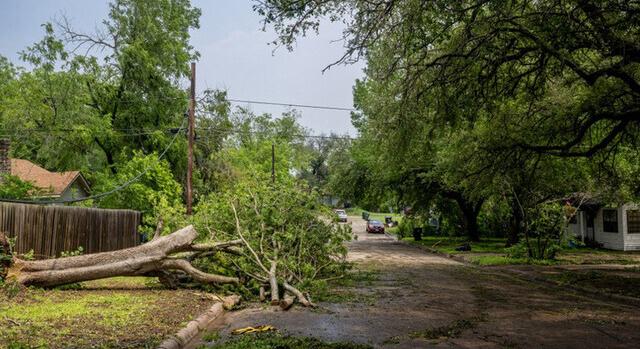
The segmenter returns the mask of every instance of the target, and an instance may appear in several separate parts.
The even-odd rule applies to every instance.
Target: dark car
[[[371,220],[367,222],[367,226],[366,229],[367,233],[384,233],[384,224],[379,221],[375,220]]]

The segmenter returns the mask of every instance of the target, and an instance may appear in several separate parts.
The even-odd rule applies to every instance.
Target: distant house
[[[329,195],[323,195],[321,198],[321,202],[326,205],[332,207],[337,207],[340,202],[340,199],[336,197]]]
[[[17,177],[24,181],[32,183],[38,190],[37,196],[41,198],[54,199],[63,199],[84,198],[90,196],[90,187],[88,182],[80,171],[51,172],[27,160],[11,158],[7,157],[10,144],[7,140],[0,140],[0,174],[6,173]]]
[[[591,199],[580,205],[576,214],[571,220],[568,227],[570,232],[580,239],[594,241],[601,244],[608,249],[629,251],[632,250],[640,250],[640,205],[633,203],[627,203],[620,205],[612,206],[608,206]]]

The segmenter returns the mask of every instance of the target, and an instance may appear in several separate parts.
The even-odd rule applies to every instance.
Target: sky
[[[263,32],[259,16],[252,11],[252,0],[192,0],[193,5],[201,9],[200,28],[191,32],[191,44],[202,55],[197,63],[196,85],[199,92],[207,88],[227,89],[229,98],[236,99],[353,108],[352,89],[355,79],[363,77],[363,64],[336,66],[322,74],[322,69],[339,58],[344,52],[342,42],[334,42],[341,37],[341,24],[323,23],[319,34],[300,39],[293,52],[267,44],[275,39],[275,33],[270,30]],[[17,65],[25,65],[19,59],[19,52],[43,37],[42,24],[64,15],[77,31],[92,33],[108,15],[108,0],[0,0],[0,54],[8,58]],[[296,108],[302,115],[300,122],[314,134],[331,133],[356,135],[356,131],[351,124],[349,111],[343,111]],[[266,112],[278,116],[290,107],[240,104],[249,107],[256,113]]]

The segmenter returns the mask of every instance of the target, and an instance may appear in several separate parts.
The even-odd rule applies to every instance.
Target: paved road
[[[297,307],[287,312],[256,306],[232,313],[214,325],[224,334],[234,328],[269,323],[291,335],[313,336],[330,341],[350,341],[370,344],[375,347],[397,348],[640,348],[640,309],[611,301],[597,300],[568,290],[527,282],[499,272],[467,266],[398,242],[384,235],[367,235],[364,230],[364,221],[354,217],[349,220],[358,239],[349,244],[349,258],[362,270],[376,270],[375,281],[362,282],[346,291],[356,296],[345,302],[323,305],[318,311]]]

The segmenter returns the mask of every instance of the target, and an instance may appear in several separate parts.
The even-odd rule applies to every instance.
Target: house
[[[593,199],[589,199],[577,205],[579,209],[569,222],[568,226],[569,232],[583,241],[587,240],[596,242],[602,244],[604,248],[623,251],[640,250],[640,205],[633,203],[628,203],[612,206],[607,206]]]
[[[10,174],[19,178],[24,181],[32,183],[38,190],[38,198],[55,199],[60,199],[64,200],[68,199],[83,198],[90,196],[90,187],[88,182],[80,171],[51,172],[27,160],[11,158],[8,157],[9,152],[10,142],[7,140],[0,139],[0,174]]]

